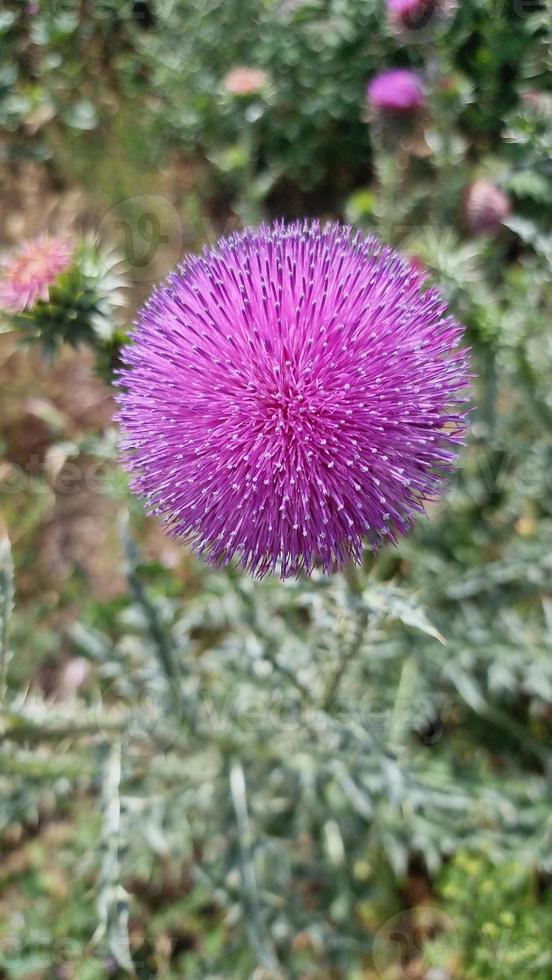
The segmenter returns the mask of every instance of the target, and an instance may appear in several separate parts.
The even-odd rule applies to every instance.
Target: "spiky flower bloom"
[[[224,86],[227,92],[238,97],[245,97],[255,95],[265,88],[268,82],[268,76],[266,72],[259,68],[247,66],[236,66],[224,77]]]
[[[20,330],[30,340],[39,342],[47,355],[52,355],[64,341],[74,346],[85,342],[96,349],[99,367],[107,377],[110,373],[110,365],[116,357],[121,343],[121,336],[116,320],[125,282],[119,271],[120,258],[113,250],[103,249],[92,239],[81,240],[69,245],[60,239],[55,239],[55,249],[51,240],[42,239],[25,247],[9,262],[6,277],[0,291],[0,309],[5,311],[13,328]]]
[[[394,251],[341,226],[306,222],[265,226],[224,239],[200,257],[190,257],[156,290],[142,310],[124,357],[119,398],[124,458],[133,475],[133,489],[145,497],[150,512],[160,515],[173,535],[187,537],[211,564],[225,564],[235,556],[242,567],[259,576],[279,570],[283,578],[320,565],[326,573],[362,556],[364,540],[373,548],[409,529],[428,498],[434,498],[453,463],[466,423],[467,352],[457,348],[462,333],[436,290],[423,288],[423,279]]]
[[[493,235],[498,232],[502,223],[510,213],[511,205],[508,195],[488,180],[482,179],[473,182],[467,189],[464,202],[464,211],[466,223],[472,232],[483,235]]]
[[[49,290],[55,283],[58,277],[70,264],[74,246],[64,238],[43,236],[34,240],[24,243],[21,248],[6,260],[1,271],[0,286],[0,309],[10,313],[18,313],[31,308],[40,300],[48,301]]]
[[[417,73],[408,69],[390,69],[377,75],[372,79],[367,88],[367,97],[369,106],[377,112],[386,113],[408,113],[422,109],[425,105],[425,97],[421,80]]]

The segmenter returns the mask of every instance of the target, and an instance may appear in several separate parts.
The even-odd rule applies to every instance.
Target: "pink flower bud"
[[[382,113],[408,113],[422,109],[426,103],[421,80],[418,74],[408,69],[392,69],[376,75],[367,86],[367,99],[371,108]]]
[[[487,180],[481,179],[473,182],[469,187],[466,193],[464,203],[464,213],[466,224],[473,233],[478,234],[494,235],[498,232],[502,223],[509,214],[511,209],[510,200],[506,193]]]
[[[224,86],[227,92],[238,97],[243,97],[255,95],[265,88],[268,82],[268,76],[266,72],[259,68],[243,66],[236,66],[228,72],[224,79]]]
[[[43,236],[35,240],[23,244],[20,249],[4,262],[0,284],[0,309],[10,313],[17,313],[33,307],[38,300],[48,301],[49,289],[55,282],[57,278],[69,265],[73,252],[73,246],[64,238]]]
[[[426,26],[434,11],[437,4],[435,0],[387,0],[387,6],[390,18],[393,25],[410,30],[414,30],[420,27]]]

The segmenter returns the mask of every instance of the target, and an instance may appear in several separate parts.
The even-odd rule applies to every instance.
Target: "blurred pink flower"
[[[391,20],[396,24],[409,28],[415,28],[423,20],[425,25],[427,15],[433,11],[436,5],[436,0],[387,0],[387,6]]]
[[[409,265],[413,272],[424,278],[428,275],[428,268],[420,257],[414,254],[405,254],[405,259]]]
[[[544,115],[552,115],[552,93],[535,90],[531,90],[521,94],[520,98],[523,104],[527,107],[536,111]]]
[[[244,66],[236,66],[228,72],[224,79],[224,88],[231,94],[237,96],[248,96],[256,94],[265,87],[268,81],[268,76],[266,72],[259,68]]]
[[[83,657],[78,656],[70,659],[64,666],[59,677],[58,688],[59,696],[65,699],[75,697],[79,690],[86,682],[90,675],[90,663]]]
[[[7,259],[3,265],[0,283],[0,308],[9,313],[16,313],[33,307],[39,299],[47,302],[49,295],[49,287],[53,285],[58,276],[68,267],[73,253],[73,247],[65,238],[42,236],[34,240],[24,243],[19,250]]]
[[[464,212],[466,223],[473,233],[491,235],[497,233],[502,223],[509,214],[511,209],[511,204],[508,195],[488,180],[482,179],[475,181],[469,186],[464,199]]]
[[[367,96],[370,107],[382,113],[400,113],[416,111],[424,107],[425,99],[421,80],[419,75],[413,71],[399,68],[385,71],[377,75],[372,79],[367,88]]]

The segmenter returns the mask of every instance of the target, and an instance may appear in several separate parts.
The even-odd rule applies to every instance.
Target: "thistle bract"
[[[236,557],[242,567],[257,575],[278,571],[284,577],[321,566],[325,573],[362,558],[364,542],[374,548],[410,528],[428,498],[435,497],[455,459],[465,425],[467,353],[457,347],[463,330],[447,313],[440,295],[394,251],[347,228],[308,223],[277,224],[225,238],[200,257],[190,257],[157,289],[139,315],[121,374],[120,412],[125,460],[134,476],[133,489],[145,497],[150,511],[161,516],[173,535],[189,537],[208,562],[224,564]]]

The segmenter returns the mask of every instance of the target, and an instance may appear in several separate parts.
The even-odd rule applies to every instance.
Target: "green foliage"
[[[307,189],[329,180],[334,186],[339,184],[338,172],[345,162],[350,173],[359,174],[365,167],[369,149],[369,135],[362,117],[365,84],[381,56],[382,37],[376,35],[379,12],[375,0],[334,0],[329,4],[311,0],[305,3],[245,2],[238,6],[190,1],[172,7],[165,31],[143,35],[140,42],[150,65],[152,85],[160,98],[163,122],[174,142],[190,149],[201,148],[211,157],[214,147],[237,145],[248,127],[254,132],[257,166],[270,170]],[[236,64],[254,65],[266,70],[272,83],[267,93],[250,105],[224,91],[224,76]]]
[[[474,84],[475,96],[466,112],[466,124],[486,141],[501,134],[504,116],[512,109],[519,97],[519,83],[528,73],[531,58],[533,63],[541,44],[545,47],[548,42],[549,16],[546,2],[527,0],[511,3],[490,3],[485,0],[473,0],[458,4],[459,10],[448,40],[458,67]],[[546,78],[546,69],[541,62],[540,70],[532,71],[533,80],[538,83]]]
[[[444,874],[439,884],[439,894],[446,902],[450,919],[449,931],[434,944],[429,942],[424,951],[426,960],[431,967],[456,968],[468,980],[509,980],[514,976],[547,980],[552,969],[551,930],[552,890],[544,885],[541,889],[534,873],[516,861],[496,866],[485,856],[461,852]]]
[[[447,84],[433,93],[434,107],[459,124],[459,131],[485,147],[502,133],[507,114],[521,149],[528,133],[526,115],[519,116],[520,85],[544,86],[547,72],[547,25],[545,5],[523,0],[508,5],[466,0],[431,34],[411,38],[412,44],[392,31],[382,0],[247,0],[239,4],[222,4],[215,0],[156,0],[140,3],[95,2],[84,16],[78,0],[42,1],[31,15],[18,0],[8,0],[0,21],[3,43],[0,70],[0,123],[12,132],[21,127],[21,137],[12,139],[12,149],[48,158],[66,168],[81,168],[94,159],[94,172],[102,171],[102,153],[116,153],[111,137],[114,130],[138,181],[140,170],[166,157],[170,149],[201,154],[214,164],[224,185],[237,199],[237,211],[248,220],[251,213],[239,199],[249,190],[258,207],[268,196],[271,209],[278,205],[273,186],[286,188],[286,212],[303,212],[298,192],[313,191],[312,206],[338,206],[339,196],[355,188],[371,170],[372,135],[366,123],[365,88],[370,78],[388,64],[410,64],[433,78],[437,67]],[[224,77],[236,65],[253,65],[267,72],[269,83],[254,97],[246,100],[225,90]],[[527,197],[547,195],[538,169],[529,184],[518,176],[511,186]],[[83,161],[72,161],[77,147],[86,147]],[[95,179],[92,167],[85,176]]]
[[[9,647],[9,629],[12,612],[14,595],[13,574],[13,566],[10,543],[5,535],[0,541],[0,704],[4,701],[6,694],[6,687],[8,664],[10,654]]]
[[[7,860],[1,883],[18,897],[0,914],[0,965],[9,980],[34,974],[94,980],[107,976],[348,978],[394,979],[391,933],[406,922],[407,962],[471,978],[550,977],[552,611],[549,595],[552,545],[552,425],[550,96],[526,99],[528,88],[545,86],[549,52],[544,11],[465,0],[454,19],[430,40],[405,42],[392,32],[376,0],[310,0],[233,4],[183,2],[79,4],[63,0],[24,17],[20,3],[7,2],[1,15],[0,116],[11,164],[24,153],[49,160],[50,173],[87,181],[93,202],[131,198],[139,220],[141,193],[157,193],[150,169],[179,152],[165,186],[197,238],[228,220],[257,221],[263,211],[341,216],[389,241],[423,266],[467,328],[476,379],[472,432],[450,492],[409,537],[355,573],[281,583],[208,570],[181,551],[176,561],[150,547],[152,531],[116,462],[116,431],[91,427],[78,434],[66,413],[42,410],[50,450],[65,460],[95,459],[110,471],[99,496],[119,517],[120,549],[107,555],[105,575],[121,582],[114,598],[92,596],[85,573],[76,560],[56,599],[32,594],[34,548],[63,493],[44,469],[22,480],[23,516],[3,501],[13,538],[17,582],[26,582],[14,611],[10,551],[0,544],[0,685],[5,695],[0,723],[0,845]],[[86,244],[49,299],[17,322],[22,335],[59,354],[63,343],[91,347],[100,376],[110,379],[126,336],[117,319],[121,283],[112,257]],[[415,120],[368,122],[364,117],[365,83],[376,70],[399,62],[423,70],[428,83],[428,111]],[[463,214],[465,188],[476,176],[492,180],[510,193],[514,210],[494,235],[473,237]],[[89,678],[68,697],[41,683],[40,670],[78,656],[86,662]],[[261,67],[269,82],[245,99],[224,88],[227,71],[239,64]],[[147,269],[125,315],[142,299]],[[409,942],[426,914],[422,943]],[[183,153],[188,183],[176,179]]]

